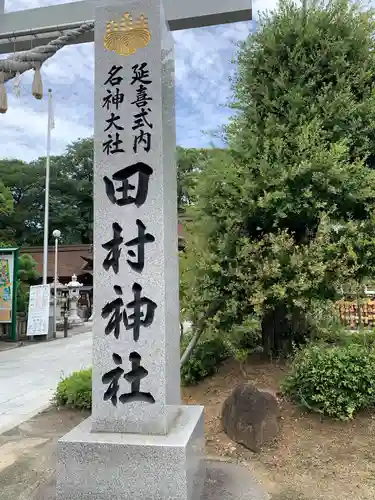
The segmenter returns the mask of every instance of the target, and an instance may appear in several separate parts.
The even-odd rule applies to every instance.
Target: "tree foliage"
[[[11,193],[7,187],[2,183],[4,182],[0,182],[0,216],[7,216],[12,212],[13,208],[12,194]]]
[[[62,230],[64,243],[92,243],[93,203],[93,138],[87,138],[75,142],[68,146],[66,151],[63,155],[51,157],[50,182],[50,201],[49,212],[50,228],[58,228]],[[19,245],[42,245],[43,239],[45,180],[45,158],[42,157],[28,164],[18,160],[0,160],[0,177],[11,192],[13,197],[14,211],[10,216],[0,216],[0,239],[13,239]]]
[[[291,1],[282,2],[277,10],[262,17],[257,31],[239,49],[237,77],[234,82],[233,108],[238,112],[225,131],[229,149],[228,154],[210,161],[201,174],[195,192],[196,202],[190,213],[193,220],[192,231],[184,267],[186,279],[189,283],[186,303],[194,318],[200,315],[216,300],[217,310],[209,324],[226,334],[257,316],[261,325],[263,344],[267,352],[276,354],[291,347],[291,340],[302,340],[315,326],[310,311],[315,300],[334,298],[338,284],[349,279],[361,279],[374,274],[375,198],[374,144],[375,124],[375,65],[373,12],[362,9],[346,0],[334,0],[326,4],[316,1],[305,12]]]
[[[92,243],[93,239],[93,165],[94,161],[93,142],[92,137],[74,142],[68,146],[65,154],[56,159],[54,166],[54,183],[53,195],[51,199],[51,206],[52,210],[51,219],[51,224],[55,227],[64,228],[69,227],[69,234],[63,237],[69,237],[69,243]]]
[[[13,240],[22,243],[22,235],[31,235],[35,223],[33,214],[39,213],[41,206],[41,194],[38,182],[38,176],[41,176],[41,171],[30,167],[25,163],[19,160],[0,160],[0,179],[5,186],[10,192],[13,199],[13,211],[10,213],[0,213],[0,240]]]
[[[22,254],[19,259],[18,279],[17,286],[17,312],[27,313],[28,309],[29,297],[30,284],[36,281],[40,276],[37,270],[37,263],[33,257],[27,254]]]
[[[311,345],[297,353],[291,367],[291,372],[286,378],[283,384],[283,391],[302,406],[310,410],[341,420],[351,420],[359,410],[371,408],[375,403],[375,348],[353,343],[347,345],[341,346]]]
[[[204,149],[189,149],[178,146],[176,151],[177,173],[177,201],[179,214],[185,214],[187,208],[195,202],[194,192],[195,194],[195,188],[199,180],[199,176],[208,158],[213,158],[221,154],[221,150],[216,148]]]

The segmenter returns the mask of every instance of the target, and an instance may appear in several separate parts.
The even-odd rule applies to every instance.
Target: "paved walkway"
[[[9,350],[0,352],[0,434],[30,418],[43,409],[49,404],[58,383],[62,376],[66,376],[73,372],[91,366],[91,359],[92,333],[88,332],[70,337]]]

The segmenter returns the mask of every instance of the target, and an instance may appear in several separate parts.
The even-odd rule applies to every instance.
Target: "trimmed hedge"
[[[282,386],[283,392],[301,405],[311,410],[336,419],[345,420],[351,420],[359,410],[375,406],[375,348],[365,346],[354,342],[347,345],[336,346],[318,345],[310,345],[298,352],[293,360],[291,374],[287,376]]]

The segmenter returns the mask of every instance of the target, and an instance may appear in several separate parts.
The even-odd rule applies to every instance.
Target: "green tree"
[[[193,192],[201,167],[202,161],[204,157],[204,150],[183,148],[178,146],[176,151],[177,173],[177,201],[179,214],[183,214],[187,206],[189,206],[193,201]]]
[[[40,275],[36,268],[37,264],[35,260],[30,255],[26,254],[22,254],[19,259],[18,283],[17,286],[17,312],[27,313],[28,309],[29,295],[30,284],[34,283]]]
[[[88,244],[93,242],[93,169],[94,157],[93,138],[86,138],[74,142],[68,146],[66,152],[55,160],[53,167],[53,175],[51,181],[51,225],[62,229],[65,243],[79,243]]]
[[[6,159],[0,161],[0,178],[5,187],[10,191],[13,204],[13,211],[0,214],[0,240],[12,240],[20,244],[37,244],[43,233],[42,223],[43,195],[43,188],[41,182],[43,175],[42,169],[31,166],[19,160],[12,160]]]
[[[177,196],[178,210],[179,214],[184,215],[187,208],[193,204],[195,200],[195,187],[199,180],[199,176],[208,160],[213,158],[220,157],[222,150],[218,148],[199,149],[193,148],[185,148],[177,146],[176,154],[177,172]]]
[[[13,208],[12,194],[6,186],[4,186],[3,182],[0,182],[0,217],[3,216],[7,216],[12,212]]]
[[[68,146],[66,151],[63,155],[51,157],[50,194],[50,205],[49,209],[50,229],[61,228],[65,243],[92,243],[93,197],[93,142],[92,138],[77,141]],[[14,209],[12,213],[0,214],[0,240],[12,240],[21,245],[39,245],[43,243],[45,180],[45,158],[42,157],[28,164],[19,160],[0,160],[0,177],[6,188],[11,192]]]
[[[194,236],[191,244],[188,306],[196,315],[215,305],[210,323],[224,333],[245,324],[255,313],[261,322],[263,346],[267,352],[276,354],[291,347],[291,340],[300,340],[314,328],[310,312],[316,300],[335,298],[337,284],[350,278],[361,279],[374,273],[374,263],[369,251],[374,245],[375,174],[374,170],[375,100],[373,85],[375,74],[374,28],[373,13],[345,0],[334,0],[328,3],[316,2],[303,10],[290,1],[282,2],[277,10],[261,18],[257,32],[249,37],[239,51],[237,76],[234,82],[234,108],[238,111],[225,132],[230,151],[225,161],[213,161],[202,171],[195,193],[197,201],[192,210]]]

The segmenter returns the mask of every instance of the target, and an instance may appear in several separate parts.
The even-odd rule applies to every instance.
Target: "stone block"
[[[238,443],[255,452],[259,452],[262,446],[269,443],[275,439],[279,432],[279,428],[280,410],[277,398],[272,394],[266,391],[259,390],[250,384],[245,383],[237,386],[223,404],[222,417],[224,430],[230,439]]]
[[[57,500],[196,500],[201,498],[206,473],[204,463],[204,427],[203,406],[179,406],[179,415],[168,435],[150,435],[91,432],[91,418],[86,420],[58,441],[57,453],[58,457],[57,472]]]

